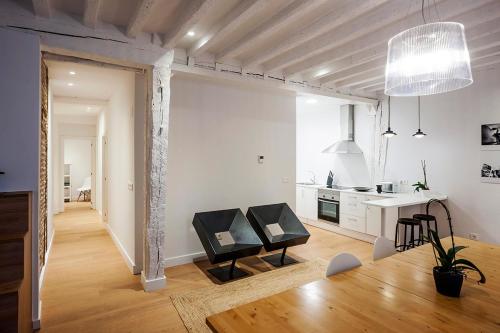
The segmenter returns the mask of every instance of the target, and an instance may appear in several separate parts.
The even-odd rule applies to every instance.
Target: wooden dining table
[[[222,333],[273,332],[404,332],[500,332],[500,246],[455,237],[455,244],[469,246],[456,257],[465,257],[478,266],[486,276],[486,284],[477,284],[478,275],[474,272],[469,273],[462,286],[461,297],[454,298],[441,295],[436,291],[431,269],[436,265],[431,246],[427,244],[357,268],[295,288],[207,317],[207,325],[215,332]],[[449,237],[442,240],[444,247],[451,247],[451,240]]]

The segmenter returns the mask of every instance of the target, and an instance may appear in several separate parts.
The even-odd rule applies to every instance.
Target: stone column
[[[169,103],[170,99],[170,86],[171,66],[173,58],[173,51],[163,56],[148,72],[147,78],[148,82],[148,91],[147,98],[149,102],[146,117],[146,149],[145,156],[146,160],[145,175],[145,211],[144,234],[144,251],[143,270],[141,274],[141,281],[146,292],[163,288],[166,284],[166,278],[164,272],[164,253],[166,214],[166,171],[168,136]]]

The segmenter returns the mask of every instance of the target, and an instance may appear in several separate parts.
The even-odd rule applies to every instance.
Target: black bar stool
[[[399,218],[397,222],[396,228],[395,241],[395,247],[397,251],[401,252],[409,249],[419,245],[423,243],[423,229],[421,221],[417,219],[411,218]],[[398,246],[399,240],[399,229],[400,225],[404,225],[404,230],[403,243]],[[419,238],[415,239],[414,231],[414,227],[418,227],[418,237]],[[410,229],[410,238],[407,243],[407,230],[408,226]]]
[[[424,214],[414,214],[413,217],[415,219],[426,222],[426,230],[427,236],[430,240],[431,235],[430,234],[431,227],[430,222],[434,222],[434,228],[433,230],[437,233],[438,233],[438,229],[436,217],[432,215]]]

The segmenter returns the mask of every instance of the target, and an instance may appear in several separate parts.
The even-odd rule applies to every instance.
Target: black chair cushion
[[[416,219],[424,221],[434,221],[436,220],[435,216],[431,215],[423,214],[415,214],[414,213],[413,218]]]
[[[225,210],[196,213],[192,223],[208,256],[211,263],[214,264],[226,261],[254,255],[259,253],[263,245],[260,239],[240,209]],[[235,243],[230,245],[221,246],[215,235],[216,233],[229,231]]]
[[[297,245],[306,243],[310,235],[294,213],[286,203],[275,204],[250,207],[247,212],[247,217],[250,223],[264,244],[266,251],[271,251]],[[266,225],[278,223],[283,231],[283,235],[272,236]]]
[[[408,225],[418,225],[422,223],[418,220],[413,218],[399,218],[398,221],[399,224]]]

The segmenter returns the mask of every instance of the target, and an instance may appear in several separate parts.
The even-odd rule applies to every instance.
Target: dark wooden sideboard
[[[31,236],[32,196],[31,192],[0,192],[0,333],[32,332],[32,296],[31,275],[32,255]]]

